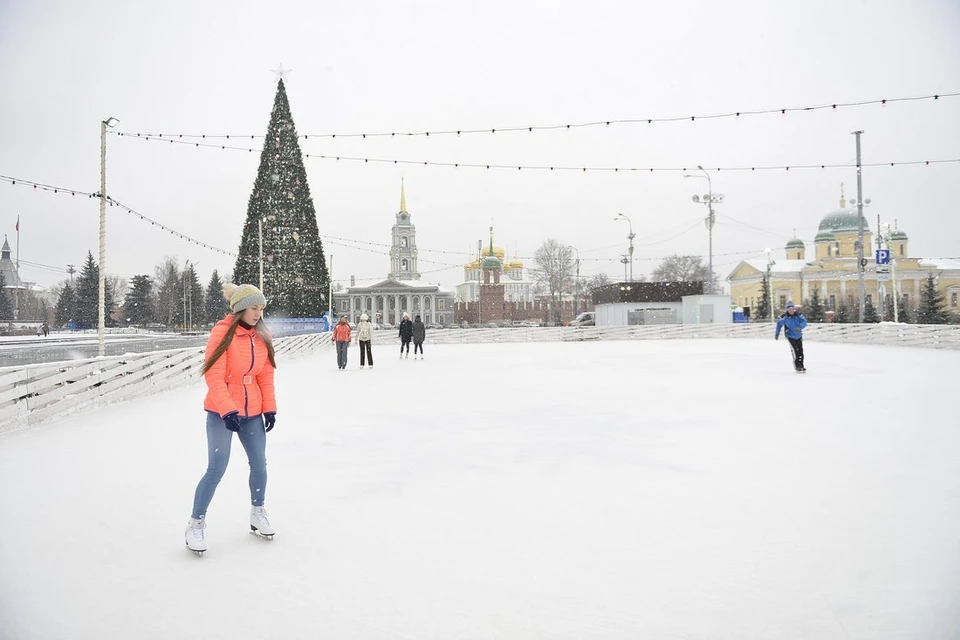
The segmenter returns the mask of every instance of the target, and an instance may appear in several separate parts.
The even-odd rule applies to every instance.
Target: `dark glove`
[[[263,414],[265,426],[265,431],[270,432],[274,428],[276,421],[276,412],[267,412]]]
[[[231,411],[222,418],[227,429],[233,432],[239,432],[241,429],[240,419],[238,411]]]

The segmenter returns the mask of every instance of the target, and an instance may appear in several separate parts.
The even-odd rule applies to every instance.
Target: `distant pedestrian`
[[[358,344],[360,351],[360,368],[363,369],[367,361],[369,362],[369,367],[373,369],[373,361],[371,343],[372,345],[372,324],[369,319],[368,315],[364,313],[360,317],[360,321],[357,326],[357,334]]]
[[[419,350],[420,358],[422,361],[423,357],[423,343],[425,340],[426,328],[419,315],[415,317],[412,329],[412,338],[414,346],[415,361]]]
[[[409,350],[413,332],[413,324],[410,319],[408,314],[405,311],[402,316],[402,320],[399,326],[399,336],[401,341],[400,352],[400,358],[409,357]]]
[[[48,323],[44,322],[42,326],[43,336],[46,337],[49,335],[49,328]]]
[[[43,332],[42,327],[38,326],[36,331],[36,335],[37,337],[41,337],[43,334]]]
[[[785,313],[778,319],[775,334],[775,339],[778,339],[782,328],[791,346],[795,370],[801,373],[805,372],[803,347],[802,338],[802,331],[807,325],[806,319],[792,301],[787,301]]]
[[[338,366],[339,370],[344,370],[347,365],[347,358],[348,350],[351,340],[351,330],[346,316],[342,316],[335,328],[333,333],[333,337],[336,346]]]

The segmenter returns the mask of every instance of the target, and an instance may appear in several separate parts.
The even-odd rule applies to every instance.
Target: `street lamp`
[[[850,205],[857,206],[858,212],[858,238],[854,245],[857,251],[858,281],[859,313],[859,322],[863,324],[865,317],[865,288],[864,271],[867,261],[865,257],[864,235],[865,231],[865,219],[863,213],[863,207],[871,205],[871,198],[861,199],[850,199]]]
[[[105,280],[106,270],[105,266],[106,248],[106,129],[115,127],[120,121],[114,117],[109,117],[101,122],[101,175],[100,200],[99,237],[99,266],[98,299],[99,303],[98,316],[98,355],[103,358],[105,351]]]
[[[705,178],[708,182],[708,193],[701,196],[695,194],[692,198],[693,202],[703,204],[708,207],[708,216],[705,222],[708,229],[709,239],[708,278],[707,293],[714,293],[714,279],[712,263],[712,232],[715,222],[715,215],[712,206],[715,203],[719,204],[723,202],[724,198],[724,194],[713,194],[712,189],[712,182],[709,173],[699,164],[697,168],[705,175],[684,174],[683,178]]]
[[[629,217],[628,217],[622,213],[618,213],[614,220],[618,220],[623,219],[627,221],[629,226],[629,233],[628,237],[629,243],[629,262],[630,270],[629,281],[633,282],[633,256],[634,250],[633,239],[636,237],[632,230],[632,223]]]

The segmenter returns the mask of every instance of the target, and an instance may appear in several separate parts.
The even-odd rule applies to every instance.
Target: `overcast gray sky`
[[[451,129],[690,115],[960,91],[960,4],[953,0],[758,2],[541,1],[263,1],[71,2],[0,0],[0,173],[95,192],[99,187],[99,121],[111,115],[121,119],[118,131],[265,134],[275,90],[277,64],[292,70],[286,82],[299,134]],[[690,202],[706,185],[676,173],[604,174],[406,167],[309,159],[306,164],[321,234],[387,244],[399,201],[400,177],[406,176],[408,209],[416,226],[424,279],[452,288],[462,279],[462,269],[432,270],[467,259],[425,250],[472,251],[493,220],[497,243],[528,257],[549,236],[580,248],[584,273],[623,273],[617,257],[626,249],[626,224],[612,221],[617,211],[631,216],[637,237],[635,272],[648,274],[666,254],[707,254],[703,207]],[[814,113],[744,117],[738,120],[622,125],[566,131],[401,139],[322,139],[301,142],[307,153],[461,162],[601,166],[715,166],[853,163],[855,156],[853,129],[863,129],[864,163],[960,158],[960,98]],[[236,252],[259,155],[108,138],[108,194],[180,232]],[[715,269],[724,278],[738,261],[771,246],[781,249],[793,230],[810,242],[823,214],[838,206],[840,181],[855,196],[855,169],[713,174],[713,189],[726,195],[714,233]],[[896,219],[910,237],[913,255],[960,256],[960,163],[931,166],[864,169],[864,195],[873,199],[867,220]],[[82,262],[88,249],[98,252],[98,202],[44,193],[0,183],[0,226],[13,245],[16,217],[21,219],[21,259],[58,267]],[[233,260],[178,239],[120,210],[109,209],[107,272],[125,276],[149,272],[166,255],[194,261],[205,280],[213,268],[232,270]],[[388,257],[325,243],[337,279],[385,277]],[[51,286],[65,274],[23,265],[23,279]]]

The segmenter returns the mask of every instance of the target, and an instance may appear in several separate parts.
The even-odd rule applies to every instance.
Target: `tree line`
[[[930,272],[921,287],[920,297],[915,307],[911,308],[910,304],[902,297],[898,298],[897,320],[902,323],[933,324],[948,324],[956,321],[947,310],[946,295],[938,289],[934,274]],[[803,312],[809,323],[826,323],[828,310],[833,312],[832,322],[840,323],[859,323],[859,310],[857,304],[851,305],[841,299],[831,311],[821,297],[818,289],[814,289],[809,299],[803,301]],[[877,308],[869,298],[865,303],[864,310],[864,323],[894,322],[893,296],[887,295],[884,301],[884,311],[882,319]],[[769,317],[769,290],[767,277],[764,273],[755,317],[761,319]],[[784,310],[777,310],[778,314]]]
[[[222,292],[224,281],[215,269],[205,287],[201,284],[195,267],[188,262],[181,267],[179,261],[168,256],[154,268],[154,275],[142,274],[133,276],[129,282],[121,278],[107,277],[105,292],[105,314],[107,327],[161,325],[166,327],[197,328],[208,326],[224,316],[230,310]],[[71,279],[58,285],[55,312],[57,326],[81,329],[96,327],[98,323],[99,279],[99,268],[90,251],[75,281]]]

